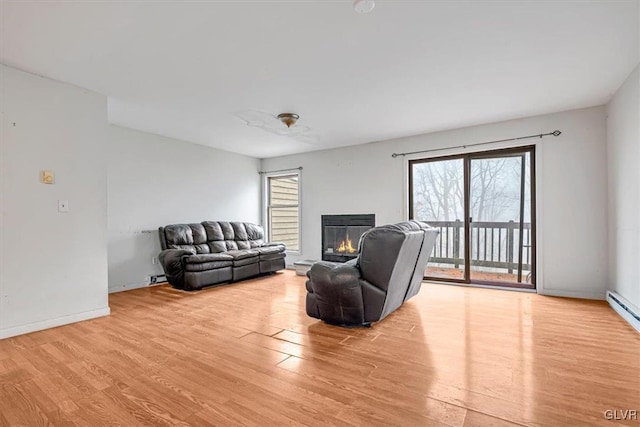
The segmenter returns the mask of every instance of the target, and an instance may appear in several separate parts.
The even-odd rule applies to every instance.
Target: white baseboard
[[[561,290],[543,289],[539,289],[537,294],[548,296],[553,296],[586,299],[601,300],[605,300],[605,291],[575,291]]]
[[[126,291],[143,288],[149,286],[149,284],[140,282],[142,283],[137,283],[129,284],[117,287],[109,288],[108,289],[108,294]]]
[[[110,309],[107,305],[107,307],[95,310],[69,315],[47,320],[27,324],[4,329],[0,329],[0,339],[6,338],[38,331],[64,325],[74,323],[99,317],[110,315]]]
[[[613,309],[615,311],[635,329],[640,333],[640,321],[635,316],[640,316],[640,309],[631,303],[623,297],[617,293],[611,291],[607,291],[607,301]],[[618,301],[626,307],[622,307],[619,303],[614,300],[615,297]]]

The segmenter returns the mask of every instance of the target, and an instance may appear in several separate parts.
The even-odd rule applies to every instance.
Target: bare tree
[[[521,166],[520,157],[499,158],[475,160],[471,163],[470,211],[475,221],[500,221],[517,220],[519,216],[520,184]],[[462,220],[464,215],[464,174],[463,161],[459,159],[415,164],[413,171],[413,202],[414,216],[419,219],[445,221]]]
[[[422,219],[435,219],[449,221],[462,218],[464,202],[463,181],[461,171],[462,162],[456,160],[421,164],[414,169],[413,189],[414,193],[414,217]]]
[[[499,158],[497,159],[484,159],[477,161],[471,163],[471,184],[470,201],[472,214],[477,221],[493,221],[501,217],[504,212],[512,205],[513,199],[512,191],[510,191],[508,183],[504,183],[504,176],[508,158]]]

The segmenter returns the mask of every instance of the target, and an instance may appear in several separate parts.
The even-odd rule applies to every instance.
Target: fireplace
[[[369,229],[375,226],[375,214],[358,214],[356,215],[322,215],[322,260],[337,262],[345,262],[357,256],[358,243],[362,235]]]

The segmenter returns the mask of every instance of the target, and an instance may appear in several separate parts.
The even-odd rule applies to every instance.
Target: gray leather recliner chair
[[[418,293],[426,266],[439,232],[424,222],[410,221],[401,223],[372,228],[363,235],[359,244],[359,253],[357,258],[344,264],[325,262],[315,262],[308,273],[306,307],[307,314],[312,317],[321,319],[328,323],[340,325],[365,325],[381,320],[398,308],[406,301]]]

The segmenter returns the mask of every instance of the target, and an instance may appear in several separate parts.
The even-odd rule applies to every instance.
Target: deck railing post
[[[508,273],[512,275],[513,271],[512,265],[513,263],[513,258],[514,252],[513,254],[514,234],[514,221],[510,219],[507,231],[507,253]]]
[[[462,226],[462,222],[459,220],[457,218],[453,225],[453,229],[454,233],[453,236],[453,250],[454,266],[456,269],[459,268],[459,264],[458,260],[460,257],[460,230]]]

